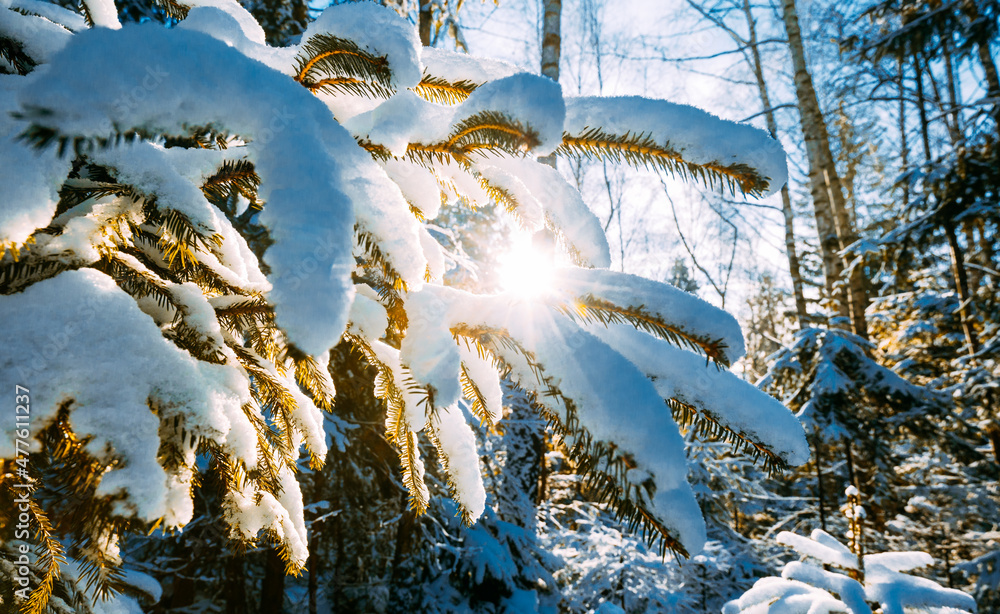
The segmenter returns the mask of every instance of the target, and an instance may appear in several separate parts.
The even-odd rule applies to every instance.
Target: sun
[[[555,244],[546,234],[538,233],[533,237],[524,235],[517,238],[509,251],[499,258],[498,274],[503,291],[527,299],[539,298],[551,292],[555,275],[556,264],[555,259]]]

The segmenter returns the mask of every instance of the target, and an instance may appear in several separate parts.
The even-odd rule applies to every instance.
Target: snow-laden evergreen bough
[[[924,552],[886,552],[860,556],[824,530],[815,529],[808,538],[789,532],[778,533],[777,541],[816,561],[795,561],[785,564],[780,577],[761,578],[741,597],[726,604],[722,614],[754,614],[761,613],[800,614],[871,614],[875,611],[885,614],[966,614],[976,612],[976,604],[972,597],[960,591],[943,587],[931,580],[905,573],[934,564],[932,557]]]
[[[696,553],[705,541],[704,523],[690,488],[679,424],[731,442],[773,470],[808,459],[802,428],[788,410],[726,369],[743,355],[742,332],[733,317],[671,286],[609,270],[609,249],[600,224],[571,185],[536,156],[550,154],[602,158],[684,176],[758,196],[785,183],[784,153],[764,132],[685,106],[638,98],[564,99],[556,83],[500,63],[420,47],[414,28],[390,10],[366,2],[332,7],[312,22],[296,47],[270,48],[258,23],[234,1],[174,2],[163,6],[181,21],[172,29],[151,24],[121,27],[108,0],[85,1],[83,16],[34,0],[3,0],[0,15],[0,164],[8,173],[0,187],[0,308],[7,333],[0,363],[5,389],[30,389],[27,477],[17,474],[21,434],[13,419],[1,421],[2,488],[9,494],[28,480],[37,612],[44,607],[70,542],[81,574],[102,591],[121,589],[117,540],[129,531],[182,528],[192,517],[191,486],[207,468],[223,477],[225,520],[238,543],[264,538],[279,545],[290,573],[301,568],[309,553],[295,466],[303,443],[313,466],[323,463],[329,443],[349,435],[327,415],[334,396],[327,365],[329,349],[343,340],[359,351],[378,372],[377,395],[385,401],[387,438],[396,446],[412,508],[424,512],[429,497],[417,438],[433,441],[464,520],[474,523],[486,505],[476,442],[459,401],[486,427],[502,419],[499,377],[506,375],[532,395],[534,408],[552,424],[596,492],[665,551]],[[522,233],[554,236],[571,266],[559,267],[542,295],[475,294],[443,284],[449,256],[429,228],[441,207],[492,202],[500,204]],[[12,530],[12,509],[0,508],[0,524]]]

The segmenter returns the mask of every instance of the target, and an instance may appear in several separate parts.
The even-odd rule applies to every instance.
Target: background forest
[[[995,0],[804,0],[613,1],[609,0],[383,0],[417,27],[422,45],[497,58],[559,81],[565,96],[635,95],[691,104],[768,131],[788,153],[789,182],[773,197],[755,199],[587,155],[552,162],[598,217],[610,243],[611,269],[669,283],[737,315],[746,337],[747,355],[731,369],[789,407],[803,423],[811,454],[807,463],[777,472],[721,429],[680,412],[693,487],[707,524],[708,544],[692,558],[666,556],[644,537],[644,527],[588,476],[556,431],[532,407],[532,398],[507,378],[502,383],[504,420],[475,434],[486,487],[485,511],[471,526],[462,503],[447,496],[455,487],[435,462],[426,463],[427,513],[417,514],[397,447],[386,435],[384,387],[373,358],[342,342],[332,350],[329,371],[336,394],[326,419],[332,442],[322,469],[299,462],[310,558],[299,576],[288,576],[282,551],[264,544],[235,548],[220,520],[219,476],[211,471],[195,488],[193,518],[182,531],[129,537],[120,544],[124,573],[116,585],[149,612],[442,612],[715,612],[796,557],[785,531],[805,535],[819,528],[848,545],[847,555],[920,550],[934,557],[918,574],[973,596],[981,613],[1000,612],[1000,144],[1000,3]],[[496,198],[477,209],[443,206],[434,221],[435,239],[447,247],[447,278],[454,287],[490,292],[504,285],[502,204]],[[274,46],[295,43],[326,5],[294,0],[243,0]],[[117,1],[120,21],[177,23],[182,2]],[[251,249],[266,248],[266,240],[247,216],[240,216]],[[92,611],[130,612],[130,604],[108,602]],[[4,47],[0,55],[12,73],[17,55]],[[440,448],[423,443],[425,458],[435,458]]]

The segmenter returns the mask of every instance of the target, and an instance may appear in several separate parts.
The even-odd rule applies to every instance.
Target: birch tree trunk
[[[800,266],[795,243],[794,224],[794,214],[787,182],[780,190],[785,232],[785,244],[796,309],[797,322],[800,329],[806,325],[808,317]],[[778,139],[777,124],[764,77],[756,30],[756,25],[749,0],[743,0],[743,10],[747,23],[749,36],[748,45],[751,54],[752,66],[765,116],[768,130],[773,138]]]
[[[561,18],[562,0],[544,0],[541,58],[541,73],[546,76],[558,82],[561,50]]]
[[[854,333],[867,339],[865,312],[868,300],[860,267],[853,268],[849,279],[843,280],[848,259],[839,254],[858,238],[846,206],[841,183],[830,148],[828,131],[805,59],[803,43],[794,0],[782,0],[782,14],[793,64],[795,86],[802,130],[808,158],[810,186],[821,250],[827,292],[834,300],[836,314],[849,318]]]
[[[559,71],[561,52],[561,18],[562,0],[544,0],[541,54],[541,74],[559,82]],[[552,155],[541,157],[538,160],[556,169],[556,156]]]

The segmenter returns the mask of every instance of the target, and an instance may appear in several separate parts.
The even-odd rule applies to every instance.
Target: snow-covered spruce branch
[[[672,399],[708,409],[731,434],[755,442],[754,449],[770,458],[799,463],[807,458],[804,440],[788,440],[787,433],[799,430],[798,422],[779,404],[725,370],[709,369],[700,358],[632,327],[594,322],[585,331],[565,315],[566,307],[519,301],[515,297],[471,295],[447,288],[428,286],[407,298],[408,312],[422,314],[422,319],[411,321],[399,355],[416,381],[427,388],[436,403],[444,407],[459,398],[461,359],[453,337],[472,338],[505,366],[508,376],[533,394],[551,422],[556,423],[574,457],[581,461],[585,472],[607,473],[609,485],[618,484],[616,504],[637,506],[630,519],[664,540],[670,550],[685,551],[699,532],[700,514],[685,483],[662,479],[674,473],[671,463],[684,463],[683,454],[669,457],[651,448],[680,437],[665,400]],[[595,277],[591,289],[618,297],[623,304],[641,303],[642,292],[652,290],[650,281],[615,273],[614,284],[601,285]],[[556,276],[556,292],[586,277],[611,274],[606,271],[580,269]],[[633,419],[624,424],[614,418],[620,406],[627,406]],[[742,343],[732,343],[730,358],[738,358]],[[641,485],[650,492],[650,500],[628,485]],[[678,292],[677,299],[697,301],[693,296]],[[670,500],[671,512],[665,513],[664,492]],[[700,324],[692,319],[685,324],[695,329]],[[564,355],[565,347],[574,348],[573,356]],[[656,522],[641,522],[645,515]]]
[[[418,446],[417,434],[426,424],[427,395],[408,376],[400,364],[398,350],[379,341],[365,340],[362,330],[358,329],[355,334],[347,333],[344,338],[363,354],[367,362],[376,368],[378,373],[375,383],[375,395],[385,402],[387,411],[385,421],[387,438],[396,448],[402,469],[403,483],[408,490],[410,507],[417,513],[426,513],[430,495],[424,480],[425,471]]]
[[[535,359],[534,355],[505,330],[460,325],[452,331],[460,339],[473,342],[478,348],[494,357],[504,377],[508,377],[528,392],[531,405],[563,441],[569,458],[583,477],[583,490],[597,502],[608,504],[618,519],[624,520],[631,531],[639,531],[650,547],[658,549],[661,553],[687,556],[689,552],[673,530],[647,509],[648,505],[636,501],[647,501],[654,488],[650,482],[631,484],[628,473],[637,466],[631,454],[618,448],[615,444],[597,440],[581,423],[573,399],[564,394]],[[515,368],[518,364],[527,368],[534,378],[520,379]]]
[[[930,614],[976,613],[975,599],[960,591],[943,587],[932,580],[904,573],[933,564],[933,559],[925,552],[888,552],[864,555],[860,566],[858,555],[830,534],[816,528],[808,538],[782,531],[777,537],[777,541],[818,562],[821,566],[812,561],[793,561],[784,565],[780,577],[761,578],[741,597],[726,604],[723,614],[734,614],[769,611],[779,611],[791,614],[808,614],[816,612],[851,614],[871,614],[875,611],[885,614],[903,614],[907,612],[924,612]]]
[[[710,114],[689,106],[634,97],[630,98],[568,98],[564,133],[556,153],[565,156],[600,158],[641,168],[649,168],[700,181],[711,187],[717,186],[752,195],[771,194],[787,180],[787,173],[783,157],[774,155],[781,145],[761,141],[755,129],[741,126],[738,131]],[[433,50],[423,78],[414,91],[428,101],[454,105],[464,103],[483,83],[513,74],[516,69],[509,65],[437,50]],[[726,139],[704,139],[705,133],[724,129]],[[421,148],[414,146],[410,154],[415,155]],[[445,153],[438,147],[434,153]]]
[[[435,445],[448,485],[466,523],[483,514],[485,498],[475,437],[464,416],[463,397],[481,425],[492,428],[502,417],[501,373],[534,394],[535,409],[555,426],[597,494],[666,550],[695,553],[704,544],[704,524],[687,479],[684,443],[671,409],[707,434],[729,440],[771,468],[802,461],[808,456],[801,429],[787,410],[725,369],[744,352],[740,327],[725,313],[670,286],[606,270],[611,260],[603,228],[572,185],[534,157],[555,151],[602,156],[684,176],[723,177],[750,194],[774,190],[784,181],[784,156],[766,134],[686,107],[641,99],[565,100],[557,84],[505,64],[421,48],[412,26],[391,11],[366,2],[332,6],[310,24],[299,45],[280,49],[265,45],[263,30],[237,2],[164,2],[161,6],[181,22],[170,30],[153,24],[120,28],[111,2],[92,0],[82,15],[54,6],[43,16],[3,7],[0,16],[0,85],[8,94],[0,104],[0,167],[20,169],[17,177],[0,185],[0,303],[13,336],[0,373],[32,387],[32,523],[42,537],[31,608],[43,612],[60,574],[60,538],[79,549],[81,558],[64,562],[67,576],[92,578],[99,591],[118,591],[118,540],[129,532],[182,528],[193,516],[192,490],[205,466],[221,486],[222,513],[236,544],[275,542],[291,573],[306,562],[308,541],[296,471],[303,444],[314,468],[328,456],[323,412],[335,403],[328,351],[342,340],[360,352],[377,373],[375,393],[385,404],[387,437],[396,448],[413,510],[425,512],[430,497],[418,443],[425,436]],[[544,300],[469,293],[447,287],[445,252],[429,229],[442,207],[442,194],[453,206],[498,201],[524,232],[548,231],[578,267],[558,270]],[[593,129],[608,138],[584,148],[565,143]],[[4,423],[0,459],[16,457],[9,423]],[[8,489],[14,466],[5,461],[0,480]]]
[[[427,74],[414,90],[420,97],[435,103],[452,105],[462,103],[480,85],[467,80],[462,80],[451,82],[445,79]]]
[[[649,168],[701,181],[709,186],[727,187],[734,193],[738,189],[745,194],[762,195],[772,193],[787,181],[787,171],[783,156],[773,155],[781,149],[776,141],[762,141],[754,127],[731,124],[697,108],[635,97],[607,98],[567,98],[566,128],[558,154],[600,158],[641,168]]]
[[[429,101],[449,105],[459,104],[467,99],[473,91],[485,83],[513,75],[521,71],[518,67],[498,60],[449,51],[436,48],[423,48],[421,59],[424,66],[421,82],[413,89],[416,94]]]
[[[360,49],[352,41],[325,34],[317,34],[308,39],[302,46],[301,53],[295,58],[297,62],[295,80],[314,92],[336,93],[387,98],[392,95],[392,72],[385,57],[377,57]]]

